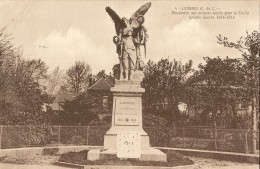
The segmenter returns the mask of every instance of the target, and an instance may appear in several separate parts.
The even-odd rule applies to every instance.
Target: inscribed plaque
[[[140,107],[140,100],[136,99],[138,98],[126,97],[120,97],[115,99],[116,104],[115,102],[115,125],[127,125],[131,126],[135,125],[139,125],[139,122],[140,118],[137,113],[141,113],[139,109]]]
[[[117,157],[120,158],[140,158],[141,154],[141,145],[140,147],[141,141],[140,132],[132,131],[129,131],[125,132],[118,132],[117,137]]]

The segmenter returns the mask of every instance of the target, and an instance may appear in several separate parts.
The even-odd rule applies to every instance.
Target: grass
[[[129,166],[165,166],[170,167],[174,166],[191,165],[195,163],[187,157],[184,156],[176,152],[169,150],[163,150],[167,155],[167,162],[146,161],[140,161],[137,159],[123,159],[125,160],[115,159],[104,160],[88,161],[87,158],[87,154],[88,150],[83,150],[85,151],[77,152],[71,152],[63,154],[61,156],[59,160],[60,162],[64,162],[77,164],[84,165],[115,165],[120,166],[118,165]]]

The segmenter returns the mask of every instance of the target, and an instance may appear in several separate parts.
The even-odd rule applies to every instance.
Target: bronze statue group
[[[119,77],[116,77],[120,80],[132,80],[133,75],[135,71],[139,70],[140,72],[144,66],[143,56],[147,55],[146,54],[146,42],[148,38],[147,31],[143,25],[144,21],[144,14],[147,12],[151,5],[150,2],[142,6],[133,14],[129,20],[123,16],[122,20],[110,7],[106,7],[106,10],[114,22],[117,36],[113,36],[113,41],[116,46],[116,51],[119,57]]]

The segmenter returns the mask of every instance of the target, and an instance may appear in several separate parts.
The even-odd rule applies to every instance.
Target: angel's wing
[[[115,27],[117,35],[119,35],[120,29],[122,26],[122,20],[121,19],[115,11],[109,7],[106,7],[105,9],[106,11],[112,19],[114,21],[115,25]]]
[[[131,16],[130,21],[132,26],[134,27],[138,27],[139,25],[138,21],[137,23],[137,18],[140,16],[146,15],[145,14],[151,6],[151,2],[149,2],[147,3],[142,6]]]

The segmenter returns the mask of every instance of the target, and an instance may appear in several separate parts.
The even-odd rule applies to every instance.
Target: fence
[[[257,143],[257,149],[259,149],[259,131],[254,135],[252,131],[248,130],[217,129],[197,127],[186,127],[171,129],[151,127],[144,127],[144,129],[148,134],[150,138],[150,142],[151,146],[162,147],[187,148],[192,149],[211,150],[233,152],[248,153],[252,144],[252,137],[256,135],[255,139]],[[0,126],[0,145],[1,149],[17,148],[22,147],[34,147],[49,146],[72,145],[85,145],[102,146],[104,141],[104,136],[106,132],[110,127],[92,126]]]
[[[252,131],[248,130],[221,129],[203,128],[197,127],[199,128],[193,127],[184,127],[182,128],[178,128],[175,135],[171,140],[171,145],[169,145],[173,147],[180,148],[197,149],[204,150],[223,151],[230,152],[249,153],[252,146],[252,137],[254,136]],[[254,138],[257,143],[257,147],[256,147],[259,151],[259,132],[255,132],[256,137]]]
[[[204,119],[197,117],[189,117],[189,121],[185,122],[186,126],[195,126],[203,124],[205,126],[212,126],[214,122],[213,121],[212,117],[207,117]],[[216,125],[219,126],[225,127],[226,126],[231,126],[232,123],[234,118],[232,117],[216,117]]]

